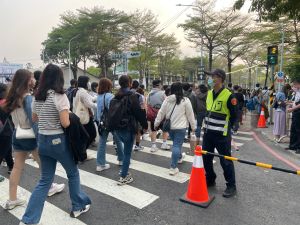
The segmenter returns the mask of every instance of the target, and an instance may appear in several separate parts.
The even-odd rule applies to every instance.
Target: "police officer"
[[[217,69],[212,72],[206,72],[207,74],[213,76],[208,79],[208,84],[213,89],[208,92],[206,103],[207,113],[205,118],[203,142],[202,148],[206,151],[213,153],[215,148],[216,148],[219,154],[231,156],[231,128],[237,118],[237,100],[234,96],[231,91],[224,87],[224,83],[226,76],[225,72],[221,69]],[[236,194],[235,172],[233,162],[220,157],[220,162],[223,169],[226,182],[226,188],[222,196],[228,198]],[[203,157],[207,183],[208,186],[215,186],[216,175],[213,168],[213,155],[204,155]]]

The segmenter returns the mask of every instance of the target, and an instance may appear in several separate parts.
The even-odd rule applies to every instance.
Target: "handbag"
[[[89,112],[88,108],[84,106],[85,105],[81,102],[80,97],[80,92],[76,94],[79,94],[78,99],[78,103],[76,108],[74,112],[80,119],[81,124],[85,125],[88,124],[90,119]]]
[[[176,106],[176,102],[175,104],[169,118],[168,119],[164,119],[166,120],[163,122],[162,131],[165,132],[169,132],[171,129],[171,117]]]
[[[29,128],[21,128],[19,123],[16,129],[16,139],[32,139],[36,138],[35,133],[32,127],[32,122],[31,118],[27,109],[26,100],[28,99],[25,99],[24,104],[23,103],[25,113],[30,122],[31,127]],[[20,121],[18,115],[16,110],[16,116],[17,116],[19,121]]]
[[[16,139],[33,139],[35,138],[35,134],[32,128],[21,128],[19,124],[18,125],[16,131]]]
[[[108,131],[108,130],[105,123],[106,123],[106,119],[108,112],[108,110],[105,104],[105,98],[106,92],[104,95],[104,106],[102,114],[100,118],[100,120],[98,126],[98,132],[101,137],[104,131]]]

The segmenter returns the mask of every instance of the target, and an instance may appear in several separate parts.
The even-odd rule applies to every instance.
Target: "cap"
[[[223,81],[226,79],[226,74],[224,70],[220,69],[217,69],[211,72],[205,71],[203,72],[209,75],[215,75],[221,77]]]

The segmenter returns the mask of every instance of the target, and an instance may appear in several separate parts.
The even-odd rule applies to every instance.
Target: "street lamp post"
[[[283,24],[282,22],[281,26],[282,30],[282,34],[281,47],[280,63],[280,67],[279,71],[282,72],[283,62],[283,58],[284,44],[284,40],[285,36]],[[278,91],[282,90],[281,89],[281,82],[278,82]],[[283,78],[284,80],[284,75]]]
[[[69,80],[70,82],[72,78],[71,71],[71,41],[79,36],[80,34],[75,35],[77,36],[72,37],[69,41]]]

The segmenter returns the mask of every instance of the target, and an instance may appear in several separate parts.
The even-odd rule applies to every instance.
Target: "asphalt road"
[[[157,155],[151,154],[147,148],[139,152],[134,152],[131,172],[135,181],[126,187],[118,187],[115,182],[118,178],[119,166],[115,164],[115,151],[112,145],[108,145],[108,160],[112,162],[111,169],[99,173],[95,171],[96,164],[95,159],[90,160],[79,166],[81,170],[81,178],[84,189],[92,199],[92,206],[89,212],[76,219],[70,219],[68,215],[70,208],[69,192],[67,187],[62,193],[48,198],[42,217],[42,225],[62,224],[66,225],[71,224],[132,225],[149,224],[168,225],[194,225],[198,224],[215,225],[251,225],[255,224],[272,225],[299,225],[300,217],[299,211],[300,201],[300,176],[260,168],[243,164],[235,163],[238,193],[234,198],[226,199],[222,197],[222,193],[225,188],[225,182],[219,161],[216,157],[215,169],[217,174],[217,187],[209,189],[210,195],[215,195],[215,199],[207,209],[200,208],[180,202],[179,198],[186,192],[188,183],[186,179],[191,170],[192,162],[192,157],[187,157],[186,161],[179,167],[181,173],[179,179],[168,176],[168,170],[170,163],[170,158],[162,155],[171,154],[161,150]],[[258,161],[289,169],[293,168],[273,156],[255,140],[252,134],[239,134],[235,139],[241,151],[233,151],[233,155],[239,158],[252,161]],[[38,181],[39,171],[32,160],[28,160],[21,182],[20,195],[29,195]],[[23,206],[7,212],[0,207],[0,218],[1,224],[13,225],[18,223],[25,209]],[[300,167],[300,157],[282,150],[258,135],[275,152]],[[7,198],[8,180],[0,184],[0,199],[2,205]],[[68,184],[64,173],[58,167],[55,182]],[[0,173],[8,178],[6,167],[0,167]],[[96,148],[91,148],[90,154],[94,157]],[[150,141],[142,141],[144,146],[150,146]],[[184,151],[190,152],[185,146]]]

